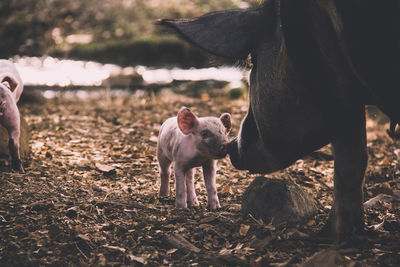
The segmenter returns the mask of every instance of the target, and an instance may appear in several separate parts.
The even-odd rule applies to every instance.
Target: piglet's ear
[[[12,92],[16,89],[18,85],[17,81],[15,81],[12,77],[8,76],[4,76],[1,81],[1,83],[2,83],[8,87]]]
[[[231,130],[232,125],[231,122],[231,115],[229,113],[225,113],[220,116],[220,119],[226,130],[227,135]]]
[[[187,135],[192,132],[194,127],[197,126],[198,122],[198,120],[196,116],[188,108],[184,107],[182,107],[179,111],[177,115],[177,120],[178,126],[182,133],[186,135]]]

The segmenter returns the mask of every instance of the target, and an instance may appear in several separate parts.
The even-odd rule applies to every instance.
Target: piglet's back
[[[157,153],[163,152],[163,154],[167,156],[171,161],[173,158],[173,152],[176,148],[180,140],[183,136],[183,135],[179,129],[177,123],[177,117],[173,117],[168,119],[164,122],[160,128],[157,147]]]

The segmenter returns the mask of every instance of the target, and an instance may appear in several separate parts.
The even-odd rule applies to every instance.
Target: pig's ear
[[[231,130],[232,125],[231,122],[231,115],[229,113],[225,113],[220,116],[220,119],[226,130],[227,135]]]
[[[18,82],[10,76],[5,76],[1,78],[1,83],[2,83],[8,87],[12,92],[17,88],[18,84]]]
[[[261,37],[267,37],[263,34],[272,35],[271,28],[275,24],[273,19],[270,15],[275,8],[268,4],[262,8],[251,10],[236,10],[210,13],[193,19],[183,20],[171,20],[167,19],[159,20],[156,24],[168,26],[175,29],[188,41],[213,54],[224,57],[236,59],[245,59]]]
[[[187,135],[193,132],[194,127],[198,125],[198,120],[196,116],[188,108],[184,107],[182,107],[179,111],[177,115],[177,120],[179,129],[180,129],[183,134]]]

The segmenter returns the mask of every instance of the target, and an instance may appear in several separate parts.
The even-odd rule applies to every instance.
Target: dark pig
[[[167,119],[160,128],[157,147],[157,157],[159,165],[161,180],[161,185],[159,195],[164,197],[169,195],[169,188],[170,166],[172,162],[174,163],[176,194],[176,207],[181,208],[186,208],[188,203],[193,206],[199,205],[194,186],[194,167],[202,166],[204,179],[208,197],[208,207],[212,210],[220,207],[216,186],[216,160],[225,157],[228,151],[228,135],[231,129],[231,116],[227,113],[222,114],[219,118],[215,117],[203,117],[199,118],[186,107],[182,107],[179,111],[176,117]]]
[[[160,24],[174,28],[187,40],[216,55],[241,60],[251,56],[250,95],[248,112],[242,123],[240,132],[230,145],[230,158],[235,167],[261,173],[268,173],[287,167],[298,159],[327,144],[332,143],[335,161],[334,188],[334,203],[326,228],[340,240],[344,240],[363,230],[364,224],[362,203],[364,178],[367,161],[365,114],[365,104],[375,104],[395,121],[400,121],[400,20],[400,6],[397,1],[319,0],[269,0],[256,9],[215,12],[197,18],[184,20],[160,20]]]
[[[0,60],[0,124],[7,129],[9,137],[9,149],[12,161],[12,169],[22,172],[25,172],[20,157],[20,153],[19,149],[20,145],[20,116],[17,104],[23,90],[23,84],[21,78],[16,69],[13,63],[7,60]]]

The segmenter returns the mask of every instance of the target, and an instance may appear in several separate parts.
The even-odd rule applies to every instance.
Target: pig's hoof
[[[355,245],[363,243],[365,240],[366,236],[371,235],[372,231],[366,231],[361,222],[359,227],[352,226],[352,228],[350,223],[345,225],[349,227],[343,227],[338,233],[335,229],[334,216],[331,215],[326,223],[323,227],[318,233],[318,237],[326,240],[333,241],[340,246]]]
[[[331,242],[332,241],[334,240],[334,232],[332,228],[332,224],[330,220],[328,220],[326,224],[319,230],[317,234],[318,238],[326,240]]]

